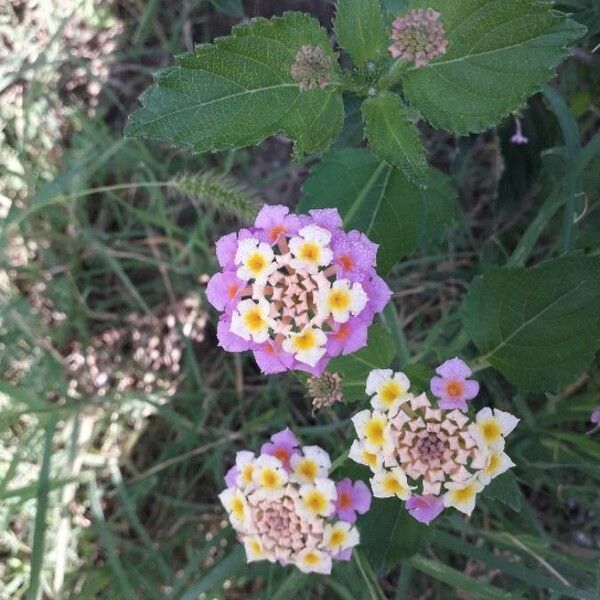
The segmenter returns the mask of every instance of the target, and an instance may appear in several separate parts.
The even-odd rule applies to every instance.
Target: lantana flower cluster
[[[425,393],[415,395],[410,392],[410,381],[404,373],[396,373],[388,369],[371,370],[366,382],[366,392],[371,398],[372,410],[363,410],[352,417],[358,439],[353,442],[349,455],[356,462],[367,465],[373,473],[370,482],[374,497],[396,497],[404,501],[410,514],[420,522],[429,523],[447,507],[454,507],[469,516],[473,511],[478,493],[496,477],[515,465],[504,451],[506,437],[516,426],[520,420],[509,413],[497,409],[483,408],[471,419],[466,413],[468,400],[473,399],[479,391],[478,383],[467,378],[472,374],[469,367],[457,357],[442,364],[431,382],[431,392],[438,399],[434,406]]]
[[[222,270],[211,278],[207,287],[207,296],[212,305],[223,313],[220,318],[217,332],[220,344],[226,351],[252,350],[259,366],[265,374],[297,369],[316,375],[321,374],[331,357],[351,353],[366,345],[368,327],[372,322],[375,314],[383,309],[391,294],[389,287],[375,272],[377,246],[359,231],[343,232],[341,217],[336,209],[311,210],[307,215],[290,214],[286,206],[264,206],[258,214],[254,226],[222,237],[217,243],[217,257]]]
[[[350,560],[353,548],[359,543],[360,535],[354,524],[358,514],[365,513],[370,507],[371,495],[366,484],[346,478],[336,484],[329,476],[331,461],[327,452],[318,446],[303,446],[288,428],[272,436],[270,442],[264,443],[258,456],[249,451],[238,451],[235,464],[224,477],[227,487],[219,496],[240,541],[244,546],[248,562],[263,560],[284,565],[292,564],[304,572],[331,573],[333,560]]]

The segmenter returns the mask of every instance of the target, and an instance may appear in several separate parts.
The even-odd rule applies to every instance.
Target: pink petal
[[[243,339],[230,331],[231,323],[230,315],[224,314],[220,318],[217,327],[217,336],[220,346],[225,350],[231,352],[239,352],[251,349],[253,346],[252,342]]]
[[[433,395],[437,397],[441,397],[444,392],[444,381],[441,377],[435,376],[430,379],[430,388]]]
[[[237,478],[239,471],[235,465],[229,469],[224,478],[225,483],[228,488],[235,487]]]
[[[466,400],[472,400],[477,396],[479,392],[480,386],[478,382],[474,380],[466,380],[464,383],[464,396]]]
[[[372,499],[372,495],[368,486],[361,480],[355,482],[352,496],[353,500],[353,507],[359,514],[363,514],[369,510]]]
[[[428,524],[436,518],[437,518],[444,508],[443,499],[432,495],[428,495],[422,496],[414,495],[406,501],[405,505],[411,516],[421,523]]]
[[[456,357],[446,361],[436,369],[436,373],[447,379],[451,378],[458,379],[465,379],[472,374],[471,370],[466,363],[457,357]]]

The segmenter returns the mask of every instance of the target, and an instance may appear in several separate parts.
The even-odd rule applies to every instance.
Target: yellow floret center
[[[262,471],[261,478],[261,482],[262,486],[268,489],[275,489],[279,487],[280,481],[279,477],[276,471],[272,469],[266,469]]]
[[[296,335],[293,340],[293,344],[297,351],[306,351],[312,349],[316,344],[316,337],[314,331],[309,329]]]
[[[344,290],[334,290],[329,293],[328,299],[328,307],[332,312],[341,311],[346,311],[350,307],[351,301],[351,297],[348,291]]]
[[[267,265],[267,261],[266,257],[262,254],[258,252],[255,252],[249,256],[246,262],[246,266],[249,271],[255,275],[260,274],[264,270]]]
[[[259,308],[251,309],[244,314],[244,323],[248,330],[255,332],[264,329],[266,322]]]
[[[253,474],[253,466],[252,464],[248,464],[243,467],[242,472],[242,479],[245,484],[249,484],[252,482]]]
[[[305,504],[312,512],[317,513],[321,513],[325,511],[327,507],[327,500],[324,495],[320,492],[315,490],[307,494],[305,498]]]
[[[385,477],[383,481],[383,486],[386,492],[393,494],[398,494],[402,493],[406,491],[406,488],[392,475],[388,475],[390,476]]]
[[[384,426],[382,422],[378,420],[371,420],[367,425],[365,431],[366,438],[372,443],[382,445],[384,441]]]
[[[377,457],[375,454],[368,452],[364,451],[366,452],[363,452],[363,458],[364,460],[369,466],[374,467],[377,465]]]
[[[485,470],[486,474],[493,474],[498,468],[500,464],[500,457],[497,453],[493,453],[491,456],[489,464],[486,468]]]
[[[497,440],[500,438],[502,430],[500,424],[496,421],[491,419],[482,423],[481,427],[481,431],[484,438],[486,442],[492,442]]]
[[[245,507],[243,502],[239,497],[234,497],[231,504],[231,511],[234,516],[239,519],[243,519],[245,512]]]
[[[250,548],[251,552],[255,555],[260,555],[262,552],[262,548],[260,544],[257,540],[254,540],[250,542]]]
[[[320,561],[320,557],[316,552],[310,551],[304,556],[304,560],[306,564],[313,566],[318,564]]]
[[[466,503],[470,501],[476,493],[476,488],[471,484],[465,487],[453,490],[452,496],[455,503],[460,504]]]
[[[307,459],[303,459],[299,464],[297,468],[297,473],[303,476],[308,479],[313,480],[317,477],[318,473],[318,468],[315,462],[311,460]]]
[[[331,533],[330,542],[331,547],[338,547],[342,545],[346,540],[346,533],[338,528]]]
[[[384,384],[380,392],[380,396],[382,400],[385,404],[390,405],[394,402],[401,397],[404,392],[403,388],[395,381],[391,381]]]
[[[319,245],[313,242],[305,242],[300,246],[299,251],[299,258],[305,261],[310,262],[315,262],[319,259],[320,255],[320,249]]]

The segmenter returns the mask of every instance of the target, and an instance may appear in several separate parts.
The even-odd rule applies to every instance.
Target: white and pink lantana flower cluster
[[[371,398],[372,410],[363,410],[352,418],[358,438],[353,443],[348,456],[355,461],[368,466],[373,474],[370,481],[374,497],[396,497],[404,501],[409,512],[417,520],[427,524],[437,517],[446,507],[453,507],[468,515],[472,513],[478,493],[497,476],[515,465],[504,451],[505,437],[513,431],[520,420],[509,413],[497,409],[483,408],[471,420],[467,414],[467,401],[473,399],[479,391],[479,384],[470,378],[471,370],[461,359],[453,358],[436,369],[437,375],[431,379],[431,392],[438,399],[434,407],[425,392],[416,396],[410,392],[410,381],[405,374],[386,369],[371,371],[366,382],[366,392]]]
[[[249,451],[238,451],[235,464],[224,477],[227,487],[219,496],[231,523],[245,549],[248,562],[263,560],[284,565],[293,564],[302,571],[330,574],[334,560],[350,560],[353,548],[359,543],[360,535],[354,524],[358,514],[366,513],[371,503],[371,495],[368,488],[363,482],[344,479],[336,484],[329,476],[331,461],[328,453],[318,446],[303,446],[288,428],[270,437],[270,442],[264,443],[258,456]]]
[[[336,209],[311,210],[307,215],[290,215],[287,207],[265,205],[258,214],[254,226],[222,237],[217,243],[217,257],[222,270],[211,278],[207,287],[207,298],[214,307],[223,313],[220,318],[217,332],[220,345],[229,352],[252,350],[259,366],[264,373],[274,373],[297,369],[316,375],[322,373],[331,357],[351,353],[366,345],[368,328],[376,314],[382,310],[391,296],[391,290],[375,271],[377,246],[359,231],[343,232],[341,217]]]

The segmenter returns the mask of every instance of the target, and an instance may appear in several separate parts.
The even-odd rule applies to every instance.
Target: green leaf
[[[304,184],[304,194],[298,208],[302,213],[314,208],[336,206],[343,218],[345,227],[361,230],[373,241],[380,245],[377,257],[379,272],[386,274],[396,262],[419,247],[424,247],[439,240],[453,216],[453,204],[456,193],[447,176],[435,169],[429,169],[426,191],[411,183],[397,170],[375,159],[368,150],[349,148],[327,155],[312,168],[310,175]]]
[[[405,109],[399,97],[391,92],[381,92],[377,96],[366,99],[362,106],[362,111],[365,124],[365,133],[369,146],[377,156],[389,164],[400,169],[409,180],[424,187],[428,169],[424,151],[419,134],[414,124],[408,120]]]
[[[369,512],[362,517],[360,522],[361,540],[361,547],[371,563],[378,571],[383,572],[393,567],[400,561],[413,555],[421,550],[429,537],[430,531],[429,527],[418,522],[406,510],[403,502],[396,498],[374,498]]]
[[[482,493],[482,498],[494,500],[500,502],[509,507],[516,512],[520,512],[522,508],[523,498],[519,487],[513,474],[508,472],[493,479],[491,483],[487,486]]]
[[[381,325],[372,325],[369,330],[366,347],[350,355],[337,357],[330,361],[327,370],[338,373],[342,380],[342,385],[345,401],[352,401],[365,398],[365,383],[368,373],[374,369],[388,367],[394,356],[394,345],[389,333]]]
[[[467,331],[490,364],[501,372],[514,384],[530,391],[549,391],[567,383],[587,367],[600,345],[600,257],[574,256],[548,261],[533,268],[494,269],[475,280],[471,285],[464,304],[464,320]]]
[[[195,152],[236,148],[257,143],[279,131],[284,131],[294,140],[296,153],[325,151],[342,127],[344,114],[341,93],[332,84],[324,89],[316,88],[302,91],[292,77],[290,70],[299,49],[305,45],[321,48],[331,61],[332,79],[340,72],[326,32],[312,17],[298,13],[287,13],[282,17],[266,20],[261,18],[233,28],[231,36],[217,39],[214,44],[200,44],[194,52],[177,57],[177,65],[158,72],[156,83],[141,95],[142,107],[133,114],[125,131],[126,135],[170,141],[174,144],[190,147]]]
[[[424,8],[430,7],[439,12],[449,41],[448,52],[422,68],[410,67],[403,80],[403,88],[408,102],[420,111],[424,118],[434,125],[452,131],[463,133],[482,131],[499,122],[504,115],[517,109],[525,100],[553,76],[556,65],[568,55],[567,46],[586,32],[585,27],[569,19],[562,13],[551,9],[549,4],[531,0],[420,0],[415,5]]]
[[[375,61],[385,46],[387,39],[387,35],[383,22],[383,18],[379,0],[338,0],[335,21],[335,32],[337,40],[341,47],[345,49],[351,57],[355,65],[360,66],[371,60]]]

